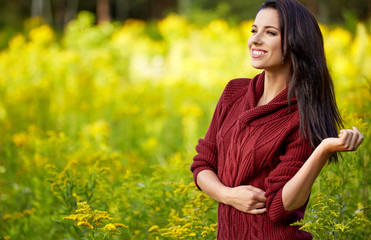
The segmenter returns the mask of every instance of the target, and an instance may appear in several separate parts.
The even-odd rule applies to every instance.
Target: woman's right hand
[[[240,211],[251,214],[261,214],[266,212],[266,197],[264,196],[265,192],[260,189],[250,185],[243,185],[236,187],[232,188],[228,188],[226,199],[225,203],[235,208]]]
[[[209,196],[215,200],[219,202],[233,207],[240,211],[251,214],[261,214],[266,212],[266,197],[264,196],[265,192],[259,188],[249,185],[244,185],[236,187],[228,187],[223,184],[218,177],[215,172],[207,169],[200,172],[197,176],[197,185]]]

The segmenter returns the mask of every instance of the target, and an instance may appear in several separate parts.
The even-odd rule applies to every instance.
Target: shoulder
[[[223,101],[227,106],[228,104],[232,103],[244,95],[248,90],[252,79],[248,78],[237,78],[229,81],[224,90],[223,95]]]
[[[248,87],[250,83],[253,80],[250,78],[237,78],[229,81],[226,87],[226,89],[234,91],[237,91],[243,88]]]

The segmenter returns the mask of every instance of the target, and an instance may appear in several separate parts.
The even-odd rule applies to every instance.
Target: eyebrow
[[[266,29],[269,28],[273,28],[279,31],[280,31],[280,29],[276,27],[268,25],[263,27]],[[258,27],[254,24],[253,23],[252,27],[256,27],[256,28]]]

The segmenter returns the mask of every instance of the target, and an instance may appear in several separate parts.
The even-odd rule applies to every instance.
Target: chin
[[[259,65],[251,64],[252,67],[256,69],[264,69],[264,66]]]

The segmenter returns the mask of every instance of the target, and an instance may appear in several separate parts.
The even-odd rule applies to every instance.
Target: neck
[[[290,79],[290,73],[289,69],[283,69],[283,68],[278,71],[272,71],[266,70],[265,73],[264,86],[264,90],[262,95],[258,102],[258,106],[267,104],[269,102],[275,98],[278,94],[288,86],[288,83]]]

